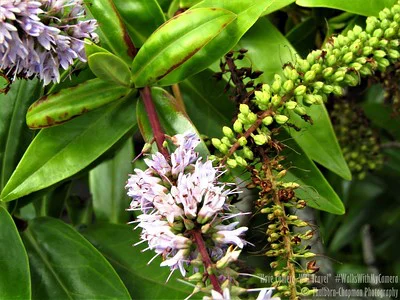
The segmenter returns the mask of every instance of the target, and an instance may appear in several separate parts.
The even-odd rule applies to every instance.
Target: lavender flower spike
[[[237,228],[238,222],[229,223],[224,218],[229,210],[229,196],[235,192],[226,188],[227,184],[219,181],[222,172],[213,166],[211,161],[207,160],[203,162],[194,148],[201,142],[197,135],[190,132],[173,136],[171,139],[176,148],[171,154],[170,161],[163,157],[159,152],[144,160],[148,167],[145,171],[135,169],[135,174],[131,174],[127,184],[128,194],[132,199],[129,210],[139,210],[143,213],[133,222],[138,222],[137,228],[142,228],[141,239],[149,244],[147,250],[153,250],[164,259],[160,266],[168,266],[172,271],[179,269],[182,275],[186,274],[186,267],[191,265],[192,260],[199,260],[199,250],[195,243],[193,232],[201,232],[208,248],[208,253],[219,253],[213,256],[214,262],[219,267],[237,259],[240,251],[233,251],[231,245],[243,248],[246,243],[241,236],[247,231],[247,227]]]
[[[44,85],[54,82],[59,82],[60,78],[59,68],[67,69],[76,59],[86,61],[83,38],[97,40],[97,36],[94,32],[97,26],[95,20],[82,20],[85,15],[82,0],[0,0],[0,70],[10,77],[27,77],[36,76],[43,80]]]

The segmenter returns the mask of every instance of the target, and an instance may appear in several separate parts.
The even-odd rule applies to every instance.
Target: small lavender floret
[[[41,0],[37,1],[27,0],[0,0],[0,70],[11,77],[27,77],[36,76],[43,80],[44,85],[54,82],[59,82],[60,78],[59,68],[66,69],[77,59],[85,63],[86,59],[84,49],[84,39],[98,40],[95,31],[97,25],[95,20],[84,20],[85,15],[82,0]]]

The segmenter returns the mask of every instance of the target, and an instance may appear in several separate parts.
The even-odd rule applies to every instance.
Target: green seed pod
[[[309,70],[311,71],[307,71],[304,76],[304,81],[306,82],[310,82],[314,80],[316,76],[316,75],[315,71]]]
[[[227,162],[226,161],[228,167],[232,169],[237,167],[237,161],[234,159],[228,159]]]
[[[290,110],[292,110],[297,106],[297,102],[293,101],[289,101],[285,103],[285,107]]]
[[[249,106],[246,104],[240,104],[239,109],[239,110],[243,115],[247,116],[250,112]]]
[[[234,139],[235,137],[233,132],[231,128],[226,126],[224,126],[222,130],[223,130],[223,134],[228,138],[230,139]]]
[[[287,116],[283,115],[275,115],[274,118],[277,123],[281,125],[285,124],[288,120],[289,118]]]
[[[238,156],[236,157],[235,158],[235,159],[238,165],[243,167],[247,166],[247,164],[246,160],[239,156]]]
[[[354,57],[354,54],[351,52],[346,53],[342,58],[342,60],[345,64],[349,64],[353,61]]]
[[[283,88],[285,92],[289,92],[294,88],[294,84],[292,80],[288,80],[284,82],[283,87]]]
[[[325,68],[322,73],[323,77],[326,79],[330,77],[334,73],[334,69],[331,67],[327,67],[329,68]]]
[[[294,94],[296,96],[301,96],[305,94],[307,89],[307,87],[303,85],[299,85],[296,89],[295,87]]]
[[[243,129],[243,125],[241,121],[238,119],[234,122],[233,127],[234,131],[238,133],[242,133]]]
[[[268,126],[273,123],[273,118],[272,116],[269,116],[265,117],[262,121],[262,123],[266,126]]]
[[[244,146],[247,144],[247,139],[243,136],[239,138],[238,141],[239,145],[243,147]]]

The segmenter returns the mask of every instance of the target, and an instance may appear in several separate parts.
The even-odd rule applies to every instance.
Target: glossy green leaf
[[[199,133],[188,117],[184,113],[179,110],[175,99],[168,92],[161,88],[152,88],[151,91],[153,100],[162,126],[166,134],[172,136],[178,133],[182,133],[189,131]],[[137,117],[139,128],[146,141],[150,141],[153,136],[152,130],[146,112],[143,101],[138,101],[137,108]],[[196,149],[202,157],[206,157],[209,153],[208,149],[203,140],[197,147]]]
[[[27,254],[15,224],[12,218],[4,208],[0,206],[0,271],[0,299],[19,299],[23,300],[27,299],[31,299],[31,281],[29,271],[29,266]]]
[[[335,134],[327,111],[324,105],[320,106],[314,105],[308,108],[308,114],[312,116],[313,121],[313,125],[304,121],[301,117],[293,113],[291,115],[291,122],[298,125],[301,130],[297,131],[290,128],[290,134],[307,154],[308,157],[345,179],[350,181],[352,177],[351,172],[344,158]]]
[[[129,93],[130,89],[125,87],[117,86],[96,78],[85,82],[74,87],[64,89],[57,93],[44,96],[31,105],[26,116],[26,122],[30,128],[35,129],[47,127],[63,123],[75,117],[88,112],[111,102],[116,101],[124,97]]]
[[[164,23],[165,19],[164,15],[159,5],[156,0],[132,0],[128,1],[124,0],[112,0],[125,24],[127,30],[136,47],[141,47],[147,39],[160,25]]]
[[[122,60],[118,57],[110,53],[100,53],[102,52],[93,54],[88,57],[88,61],[90,68],[95,75],[99,78],[107,82],[111,82],[121,86],[130,87],[130,70],[128,65]]]
[[[363,105],[364,111],[367,117],[371,120],[373,124],[382,128],[386,130],[398,140],[400,140],[400,117],[391,115],[393,112],[391,108],[381,103],[367,103]]]
[[[56,218],[60,218],[63,212],[65,203],[69,196],[71,188],[71,181],[68,181],[61,184],[48,192],[43,196],[33,202],[36,210],[36,216],[48,216]]]
[[[127,223],[129,215],[128,215],[125,210],[129,205],[129,200],[124,187],[128,178],[128,174],[132,172],[133,168],[129,162],[133,160],[133,147],[132,142],[129,138],[123,146],[115,155],[115,157],[102,163],[92,170],[90,171],[89,176],[90,190],[92,195],[93,206],[97,221],[107,221],[111,223]]]
[[[339,197],[316,166],[303,150],[299,146],[294,139],[291,139],[286,133],[282,132],[280,138],[287,147],[282,153],[286,158],[285,163],[294,166],[288,168],[288,172],[284,179],[286,181],[291,181],[299,184],[300,188],[296,190],[296,196],[307,201],[308,206],[335,214],[344,214],[345,210],[343,203]]]
[[[263,82],[270,83],[273,79],[274,74],[281,74],[282,70],[282,65],[293,60],[296,54],[296,52],[287,40],[267,19],[262,18],[246,33],[237,46],[250,50],[246,53],[246,57],[249,61],[242,62],[252,66],[253,70],[260,70],[264,72],[261,77]],[[314,125],[311,126],[296,116],[293,117],[293,121],[298,122],[298,126],[303,130],[299,133],[291,130],[290,132],[300,146],[310,158],[342,177],[346,179],[351,179],[351,174],[345,161],[331,124],[329,117],[324,106],[315,106],[309,109],[309,114],[314,121]]]
[[[162,25],[146,42],[140,50],[134,60],[132,66],[132,79],[136,87],[142,87],[157,82],[161,85],[169,85],[177,82],[192,74],[196,73],[196,69],[200,68],[204,69],[210,62],[209,56],[214,57],[216,49],[208,49],[207,56],[204,51],[213,39],[214,39],[223,32],[224,28],[236,18],[235,14],[229,11],[221,9],[200,8],[202,9],[191,10],[178,15]],[[166,80],[165,76],[171,77],[171,73],[175,75],[178,79]],[[183,73],[177,71],[184,68],[189,70]],[[196,65],[192,64],[196,61]]]
[[[131,299],[131,298],[125,286],[115,271],[105,258],[83,237],[70,226],[56,219],[46,217],[42,217],[30,221],[27,229],[23,232],[22,237],[28,252],[29,259],[31,267],[32,289],[32,296],[36,299]]]
[[[213,76],[213,72],[209,70],[204,70],[204,71],[185,80],[179,84],[183,99],[184,99],[186,110],[190,118],[196,127],[201,133],[211,137],[222,137],[222,126],[229,126],[235,111],[233,102],[229,99],[229,95],[224,90],[227,81],[222,80],[217,82]]]
[[[97,20],[99,26],[98,33],[103,46],[119,57],[127,63],[130,64],[135,54],[134,46],[131,40],[124,24],[112,0],[84,0],[86,5],[85,7],[90,14]]]
[[[238,42],[240,38],[256,21],[262,12],[270,5],[271,1],[258,0],[254,1],[246,0],[217,1],[207,0],[194,6],[189,10],[173,18],[167,22],[154,33],[143,46],[134,61],[132,66],[133,80],[138,87],[156,83],[160,85],[170,85],[181,81],[203,70],[227,52]]]
[[[262,13],[262,16],[267,15],[271,13],[281,9],[295,2],[295,0],[276,0],[272,1],[270,6]]]
[[[25,114],[30,104],[40,96],[42,90],[41,85],[38,80],[17,80],[13,82],[10,90],[7,95],[1,94],[0,97],[0,191],[2,189],[11,175],[17,164],[33,137],[33,132],[28,129],[25,122]]]
[[[0,196],[2,201],[9,201],[50,186],[75,174],[93,162],[136,126],[134,102],[129,96],[128,98],[106,106],[75,119],[63,125],[41,130],[27,150]]]
[[[140,240],[140,229],[136,230],[132,230],[132,226],[112,224],[99,224],[90,226],[86,228],[82,228],[81,232],[109,261],[113,266],[135,299],[183,299],[191,293],[192,289],[176,280],[181,277],[178,271],[174,273],[168,283],[165,282],[170,272],[169,267],[160,267],[161,259],[157,258],[148,265],[147,264],[154,255],[154,251],[149,251],[141,252],[144,246],[131,247]]]
[[[93,219],[93,207],[91,199],[83,199],[80,197],[75,195],[68,198],[66,202],[66,208],[68,215],[68,217],[72,225],[77,226],[83,225],[83,224],[87,225],[92,223]]]
[[[344,0],[297,0],[296,3],[298,5],[308,7],[324,7],[337,9],[342,10],[353,13],[366,16],[377,16],[379,12],[384,8],[393,6],[397,1],[395,0],[378,0],[380,1],[372,0],[350,0],[352,1]]]

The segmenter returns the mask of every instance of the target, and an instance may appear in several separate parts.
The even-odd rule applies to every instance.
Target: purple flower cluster
[[[59,82],[60,78],[59,68],[67,69],[75,59],[86,61],[84,49],[84,38],[96,40],[97,36],[94,32],[97,26],[95,20],[82,20],[85,16],[82,0],[0,0],[0,69],[9,76],[24,77],[38,76],[46,85],[52,82]]]
[[[247,227],[236,228],[239,222],[225,223],[231,217],[226,213],[229,209],[228,198],[234,191],[226,188],[226,184],[218,181],[222,172],[212,166],[212,162],[207,159],[204,163],[198,158],[198,154],[194,149],[199,144],[200,140],[196,134],[188,133],[176,135],[171,139],[177,147],[169,161],[160,153],[153,154],[151,159],[145,159],[148,168],[144,171],[135,168],[135,174],[131,174],[126,186],[129,196],[133,198],[128,210],[138,210],[142,212],[134,222],[138,223],[137,227],[142,228],[141,237],[142,241],[137,244],[148,242],[148,249],[156,251],[156,256],[161,255],[164,260],[160,266],[169,266],[172,270],[179,269],[184,277],[186,273],[184,266],[198,257],[198,250],[192,242],[190,231],[201,229],[212,257],[218,260],[225,256],[236,257],[238,252],[228,251],[230,244],[242,249],[246,242],[240,236],[247,231]]]

